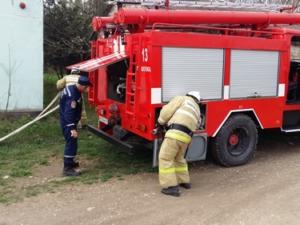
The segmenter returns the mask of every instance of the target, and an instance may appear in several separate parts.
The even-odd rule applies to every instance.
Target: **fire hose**
[[[1,138],[0,139],[0,143],[13,136],[17,134],[31,125],[45,117],[57,110],[59,107],[59,105],[55,106],[54,108],[50,109],[58,99],[60,95],[60,91],[52,100],[44,110],[35,118],[31,121],[25,124],[12,132]],[[82,123],[84,119],[86,124],[87,117],[86,113],[84,99],[82,95],[82,102],[83,100],[82,109],[82,114],[81,121]]]
[[[31,125],[45,117],[57,110],[59,107],[59,105],[55,106],[54,108],[50,109],[57,100],[59,98],[60,94],[61,93],[58,93],[44,110],[35,118],[31,121],[25,124],[12,132],[1,138],[0,139],[0,143],[9,138],[17,134]]]

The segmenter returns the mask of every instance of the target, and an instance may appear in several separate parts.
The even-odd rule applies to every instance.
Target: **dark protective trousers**
[[[71,129],[68,127],[64,127],[63,129],[63,133],[65,140],[64,158],[64,165],[65,167],[69,167],[73,165],[74,161],[75,156],[76,158],[77,152],[77,138],[71,137]]]

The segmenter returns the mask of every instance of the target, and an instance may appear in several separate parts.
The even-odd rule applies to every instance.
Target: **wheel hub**
[[[229,144],[233,146],[237,145],[239,141],[239,138],[237,134],[231,134],[229,138]]]

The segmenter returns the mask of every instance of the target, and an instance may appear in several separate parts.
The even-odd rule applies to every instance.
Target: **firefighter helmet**
[[[187,95],[193,97],[198,100],[199,103],[201,98],[200,96],[200,92],[196,91],[191,91],[187,93]]]
[[[79,75],[80,74],[80,70],[77,68],[72,68],[71,73],[71,74],[75,74]]]

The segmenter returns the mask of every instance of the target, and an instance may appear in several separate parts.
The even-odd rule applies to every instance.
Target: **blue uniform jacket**
[[[80,119],[81,118],[82,102],[81,92],[77,89],[76,85],[68,85],[70,86],[66,86],[62,92],[60,102],[60,120],[61,126],[64,130],[66,127],[72,129],[70,130],[76,129],[76,126]]]

